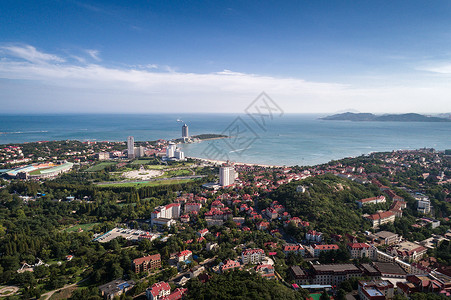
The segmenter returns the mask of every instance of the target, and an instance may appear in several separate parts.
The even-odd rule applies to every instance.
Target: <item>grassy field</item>
[[[138,160],[134,160],[134,161],[130,163],[133,165],[145,165],[154,160],[148,159],[136,159]]]
[[[192,175],[192,172],[190,170],[182,169],[180,170],[166,171],[163,176],[166,177],[186,176]]]
[[[147,164],[146,169],[156,170],[160,170],[168,168],[168,166],[164,165],[148,165]]]
[[[102,162],[98,164],[91,167],[86,170],[88,172],[96,172],[101,171],[105,169],[105,167],[117,164],[116,162]]]
[[[92,229],[95,225],[100,224],[101,223],[88,223],[86,224],[81,224],[75,225],[71,227],[65,229],[64,231],[69,232],[77,232],[80,227],[83,231],[88,231]]]
[[[77,286],[73,286],[68,288],[60,290],[59,291],[54,293],[49,299],[50,300],[57,300],[66,299],[70,298],[74,290],[75,291],[77,288]]]
[[[103,184],[99,186],[110,187],[138,187],[136,188],[147,186],[154,186],[167,185],[178,184],[187,183],[192,181],[196,179],[184,179],[180,180],[165,180],[151,181],[133,182],[117,183],[107,184]]]

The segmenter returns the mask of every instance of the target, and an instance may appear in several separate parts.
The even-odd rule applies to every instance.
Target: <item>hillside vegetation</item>
[[[354,201],[361,199],[375,196],[380,194],[377,188],[370,185],[367,187],[349,180],[340,178],[330,174],[321,176],[311,177],[299,182],[294,182],[281,186],[272,194],[271,198],[278,201],[285,206],[289,213],[311,223],[312,228],[328,233],[336,233],[340,234],[370,227],[362,218],[362,211]],[[301,184],[308,189],[305,193],[296,192],[296,187]]]

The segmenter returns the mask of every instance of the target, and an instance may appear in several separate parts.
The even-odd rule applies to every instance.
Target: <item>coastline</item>
[[[253,163],[235,162],[229,161],[229,163],[231,163],[235,165],[254,166],[269,168],[283,168],[286,166],[273,165],[259,164]],[[223,164],[227,163],[227,161],[217,160],[202,158],[197,157],[187,156],[187,158],[198,160],[211,163],[220,165]]]

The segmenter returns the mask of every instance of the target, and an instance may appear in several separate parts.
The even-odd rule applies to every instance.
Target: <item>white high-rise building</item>
[[[145,155],[145,151],[144,153],[145,148],[142,146],[138,146],[140,147],[134,147],[134,154],[135,158],[144,157]]]
[[[131,159],[135,158],[134,151],[134,138],[133,136],[129,136],[127,139],[127,146],[128,158]]]
[[[175,156],[176,144],[172,143],[169,143],[166,150],[166,156],[167,158],[171,158]]]
[[[234,183],[236,178],[235,170],[233,166],[223,166],[225,167],[220,167],[219,173],[220,181],[219,179],[219,184],[222,186],[228,186]]]
[[[182,127],[182,138],[187,138],[189,137],[188,126],[189,125],[185,124]]]
[[[184,152],[180,149],[177,148],[174,152],[174,155],[177,160],[183,160],[185,159]]]

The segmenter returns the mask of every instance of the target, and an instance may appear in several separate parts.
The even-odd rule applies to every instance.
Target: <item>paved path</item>
[[[0,297],[4,297],[11,296],[17,293],[19,289],[18,287],[14,286],[6,286],[4,287],[0,287]]]

